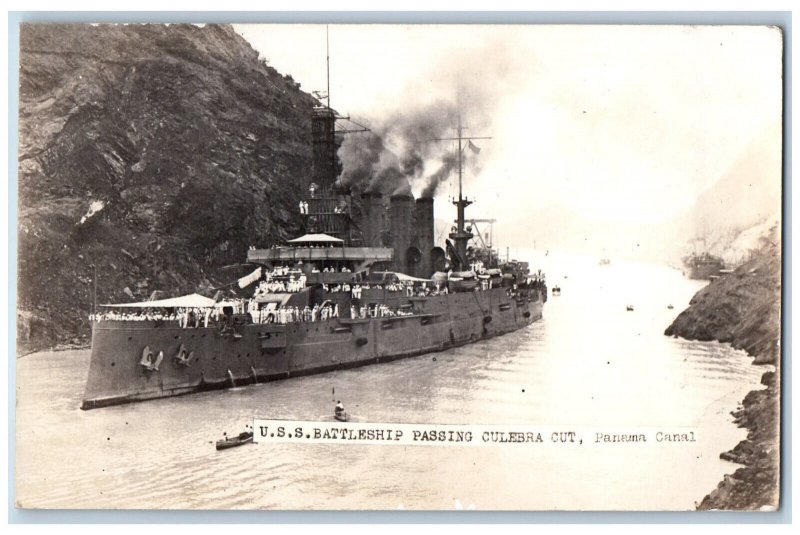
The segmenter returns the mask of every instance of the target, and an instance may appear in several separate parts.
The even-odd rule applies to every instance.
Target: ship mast
[[[327,107],[330,111],[330,66],[329,43],[329,27],[330,26],[326,25],[326,78],[327,82],[326,93]]]
[[[370,131],[368,128],[354,121],[348,116],[342,116],[331,107],[330,82],[331,75],[330,64],[330,49],[329,28],[326,24],[326,91],[313,91],[318,103],[312,110],[312,132],[313,178],[309,188],[310,196],[301,200],[300,209],[304,219],[305,232],[329,234],[338,238],[348,240],[352,238],[349,200],[345,192],[337,191],[338,163],[337,152],[341,135]],[[337,127],[337,122],[347,121],[351,127],[343,128]]]
[[[454,200],[453,203],[457,208],[456,231],[450,233],[449,237],[453,240],[456,253],[452,263],[457,266],[456,271],[463,271],[468,268],[467,261],[467,245],[473,234],[465,228],[465,208],[474,202],[463,196],[463,167],[462,163],[463,151],[466,147],[463,143],[465,141],[493,139],[489,137],[464,136],[465,127],[461,124],[461,115],[459,111],[456,131],[458,137],[450,138],[439,138],[439,140],[444,140],[457,141],[458,185],[458,200]]]

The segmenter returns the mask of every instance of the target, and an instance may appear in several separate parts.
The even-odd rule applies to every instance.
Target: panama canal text
[[[265,443],[348,444],[421,445],[476,446],[537,446],[582,447],[634,446],[638,444],[653,444],[674,445],[697,442],[696,431],[688,428],[672,429],[655,429],[608,430],[580,428],[548,428],[537,426],[507,425],[402,424],[354,422],[326,422],[254,419],[254,442]]]

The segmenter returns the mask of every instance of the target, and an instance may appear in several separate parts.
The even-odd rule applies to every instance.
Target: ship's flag
[[[238,285],[240,288],[244,288],[255,282],[261,278],[262,270],[261,266],[245,277],[243,277],[238,280]]]
[[[481,149],[474,144],[471,140],[468,140],[468,146],[475,154],[479,154]]]

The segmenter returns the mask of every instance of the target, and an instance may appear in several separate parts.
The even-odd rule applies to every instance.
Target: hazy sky
[[[492,140],[475,143],[482,148],[464,179],[469,194],[480,200],[470,210],[473,217],[516,217],[560,205],[565,214],[578,213],[589,221],[647,223],[665,221],[692,204],[697,196],[716,182],[756,138],[768,136],[770,145],[780,151],[781,88],[781,36],[778,30],[761,27],[551,26],[400,26],[350,25],[330,26],[332,107],[368,125],[395,115],[414,112],[434,100],[460,94],[470,134],[492,136]],[[308,92],[326,87],[325,26],[289,25],[239,26],[235,27],[280,73],[290,73]],[[451,188],[440,188],[436,206],[443,207]]]

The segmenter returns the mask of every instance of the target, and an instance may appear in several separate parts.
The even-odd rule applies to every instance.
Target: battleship
[[[157,301],[103,305],[104,312],[92,314],[92,343],[89,371],[81,408],[85,410],[120,404],[241,386],[372,364],[444,350],[515,331],[540,320],[548,289],[542,274],[532,275],[526,263],[479,253],[472,230],[465,217],[465,210],[472,202],[462,192],[462,152],[471,138],[465,136],[459,119],[453,144],[458,156],[458,197],[453,199],[457,216],[444,244],[434,244],[434,198],[372,191],[347,191],[336,181],[339,174],[337,121],[343,119],[328,103],[313,108],[311,126],[313,177],[299,206],[305,234],[283,245],[247,251],[246,263],[259,267],[237,282],[252,295],[244,299],[212,298],[196,294]]]

